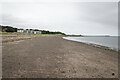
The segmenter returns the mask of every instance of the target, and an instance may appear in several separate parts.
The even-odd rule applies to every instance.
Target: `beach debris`
[[[113,77],[115,74],[116,73],[112,73]]]
[[[61,73],[65,73],[65,71],[61,71]]]

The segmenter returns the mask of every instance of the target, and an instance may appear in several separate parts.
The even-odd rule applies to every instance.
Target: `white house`
[[[31,30],[30,29],[26,29],[25,32],[26,33],[31,33]]]
[[[33,34],[41,34],[41,31],[36,29],[34,31],[33,29]]]
[[[41,31],[39,30],[27,29],[26,30],[22,29],[18,29],[17,32],[27,33],[36,34],[41,34]]]
[[[33,34],[41,34],[41,31],[33,31]]]
[[[22,32],[23,34],[24,30],[25,29],[17,29],[17,32]]]

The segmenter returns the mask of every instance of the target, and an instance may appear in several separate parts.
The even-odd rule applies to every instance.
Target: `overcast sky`
[[[117,35],[118,33],[118,7],[117,2],[38,2],[40,3],[34,2],[28,3],[24,2],[20,3],[16,3],[12,2],[13,3],[5,2],[6,3],[2,3],[1,9],[2,7],[2,13],[0,13],[0,17],[3,19],[0,22],[0,24],[5,25],[10,25],[19,28],[25,28],[42,29],[56,31],[61,31],[67,34],[74,34],[93,35],[104,35],[102,34],[109,35]]]

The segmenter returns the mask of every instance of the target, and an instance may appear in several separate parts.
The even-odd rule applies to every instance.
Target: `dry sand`
[[[2,36],[2,41],[3,43],[8,42],[19,41],[19,40],[32,39],[30,38],[41,36],[39,35],[0,35],[1,38]]]
[[[11,43],[3,43],[2,50],[3,48],[3,54],[2,52],[3,58],[3,64],[2,62],[3,68],[3,78],[49,78],[47,77],[52,78],[117,78],[118,76],[118,53],[114,51],[110,50],[107,50],[99,48],[94,47],[90,45],[85,44],[78,42],[71,41],[65,40],[62,37],[58,36],[39,36],[41,37],[37,37],[30,39],[22,41],[18,41],[18,42],[15,41]]]

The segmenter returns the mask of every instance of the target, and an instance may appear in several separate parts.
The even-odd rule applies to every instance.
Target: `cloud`
[[[24,3],[4,3],[4,5],[2,7],[2,18],[3,24],[16,26],[24,28],[34,28],[50,30],[56,31],[60,31],[64,32],[68,34],[95,34],[93,35],[100,34],[118,35],[117,29],[118,27],[117,23],[118,23],[117,19],[118,15],[118,10],[117,12],[118,7],[117,3],[113,2],[70,2],[72,3],[66,2],[68,3],[28,3],[30,4]]]
[[[35,3],[42,2],[119,2],[119,0],[1,0],[1,2],[37,2]]]

